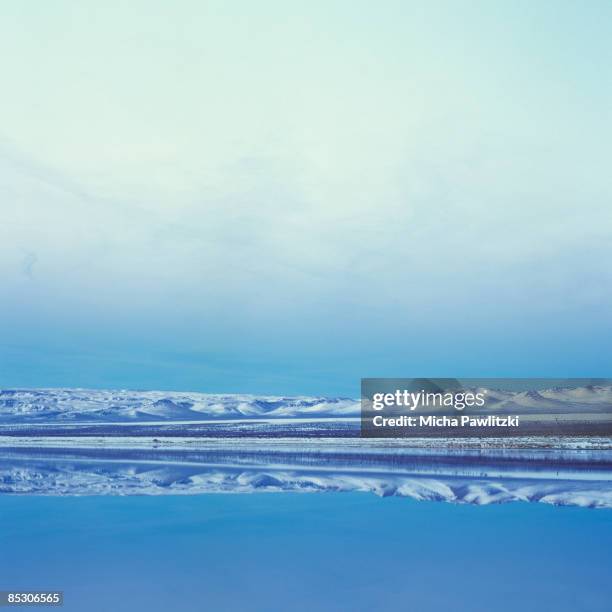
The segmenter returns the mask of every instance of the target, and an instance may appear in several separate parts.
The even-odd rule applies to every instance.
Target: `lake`
[[[119,610],[308,611],[406,610],[529,611],[609,611],[612,600],[612,510],[521,503],[481,506],[452,504],[350,492],[308,494],[286,492],[276,493],[77,497],[0,495],[0,589],[55,589],[65,591],[65,611]]]

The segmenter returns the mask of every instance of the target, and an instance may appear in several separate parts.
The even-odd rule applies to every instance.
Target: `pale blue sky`
[[[3,84],[0,100],[0,334],[0,386],[115,386],[230,391],[357,394],[359,376],[608,376],[611,370],[612,288],[612,5],[608,2],[75,2],[4,2],[0,22],[0,62]]]

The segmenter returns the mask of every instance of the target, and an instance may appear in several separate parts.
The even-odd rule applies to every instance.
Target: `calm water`
[[[83,611],[112,610],[207,610],[218,611],[407,610],[430,611],[465,610],[471,612],[498,610],[609,611],[612,607],[612,511],[520,503],[484,507],[412,500],[398,497],[380,498],[366,493],[331,493],[308,494],[286,493],[210,494],[188,496],[70,497],[0,495],[0,589],[56,589],[65,591],[65,610]]]

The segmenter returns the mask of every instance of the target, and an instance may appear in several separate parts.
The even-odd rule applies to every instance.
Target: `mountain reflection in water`
[[[201,449],[120,449],[7,447],[0,450],[0,492],[7,494],[72,495],[140,495],[273,492],[371,492],[382,497],[395,496],[415,499],[479,505],[523,501],[590,507],[612,507],[612,457],[610,451],[534,449],[491,450],[391,449],[360,449],[329,446],[314,449],[303,446],[233,448],[227,445],[213,446]]]

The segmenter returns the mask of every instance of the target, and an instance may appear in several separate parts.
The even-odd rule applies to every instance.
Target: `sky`
[[[612,317],[612,4],[595,0],[585,3],[557,1],[309,2],[116,2],[23,0],[0,8],[0,212],[0,387],[77,387],[162,389],[281,394],[358,395],[360,377],[611,376]]]

